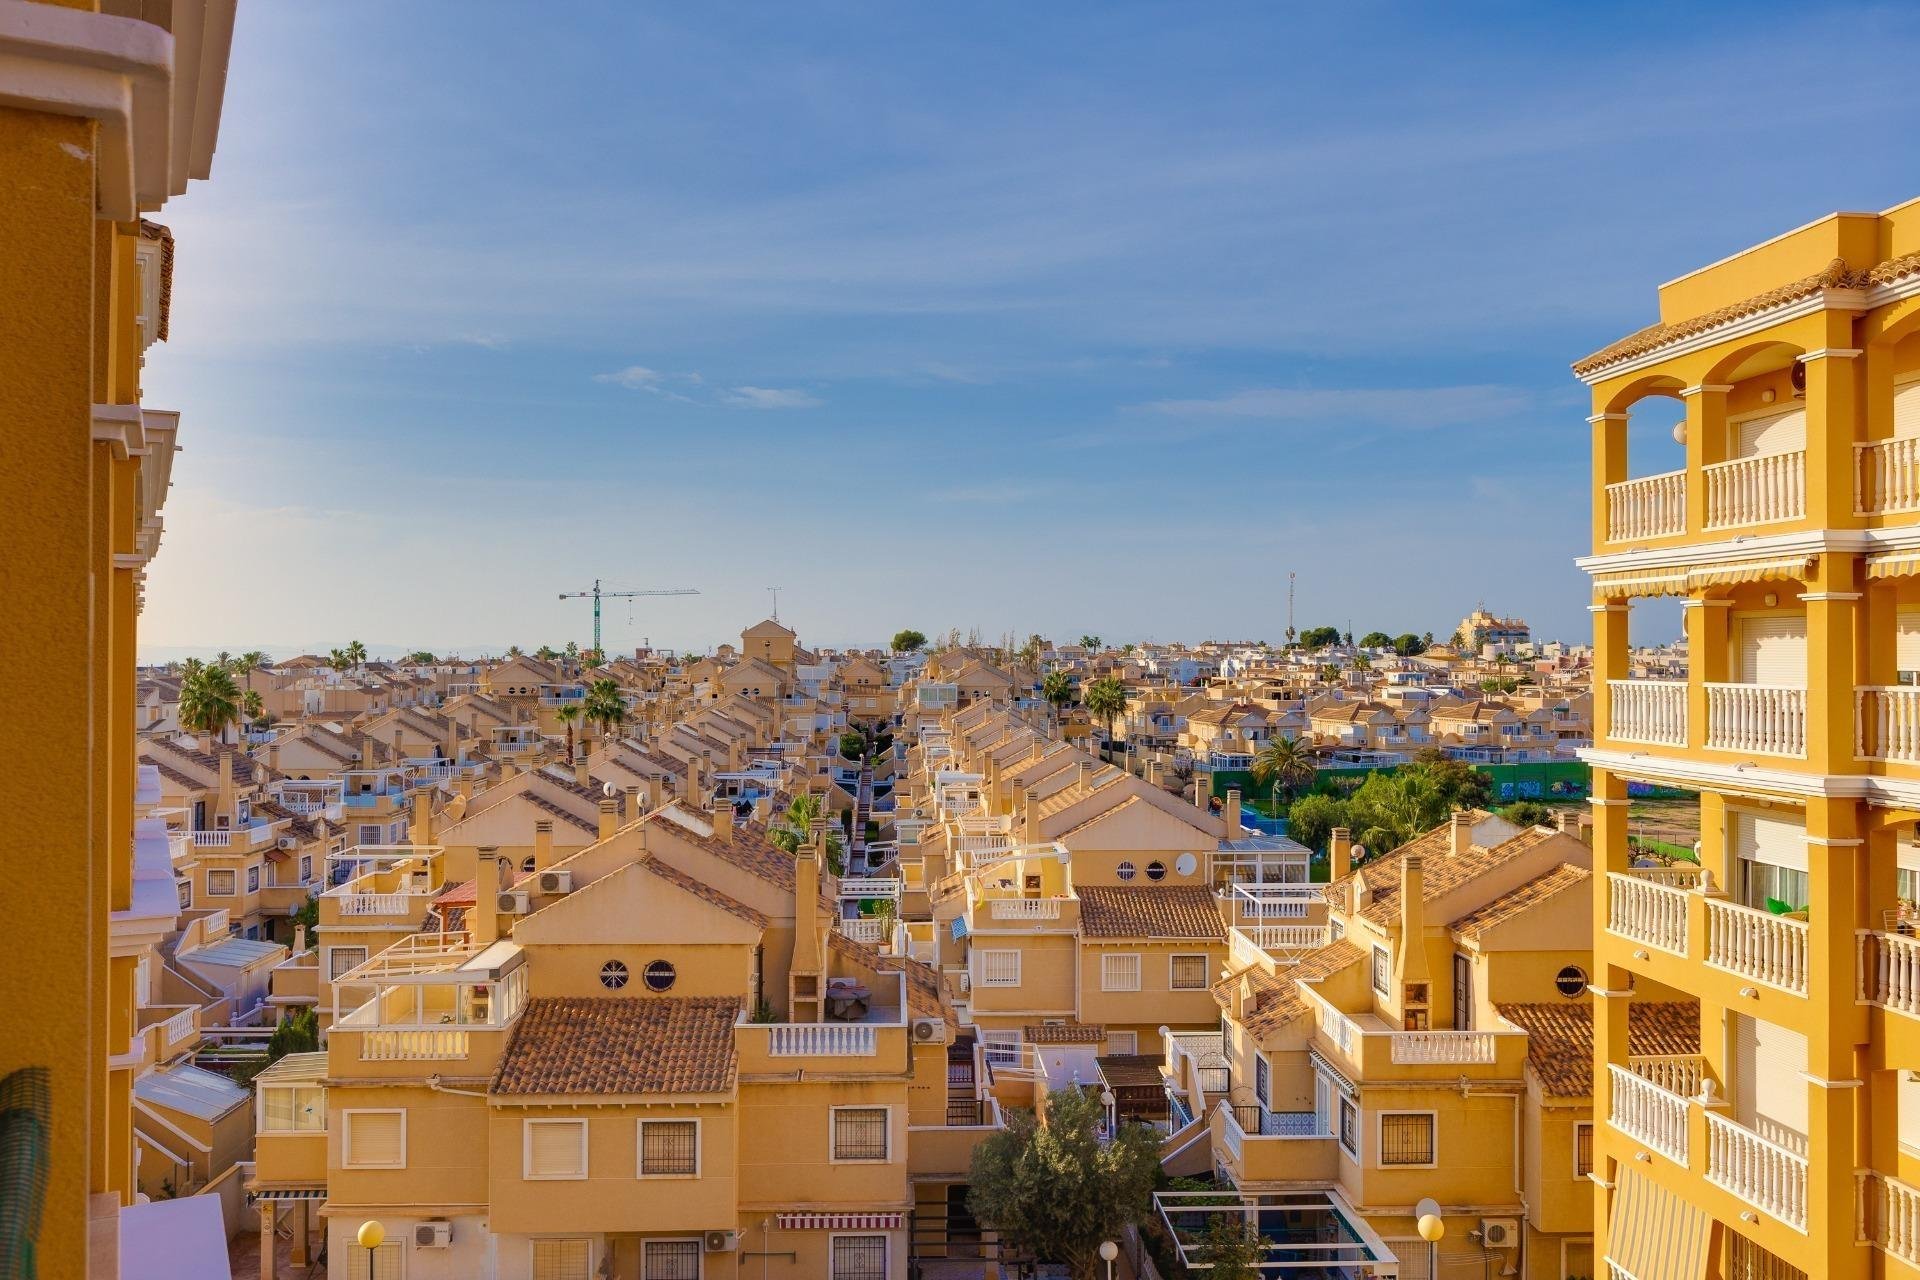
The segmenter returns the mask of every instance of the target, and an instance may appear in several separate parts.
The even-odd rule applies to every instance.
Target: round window
[[[672,963],[664,960],[657,960],[648,964],[643,975],[644,982],[649,989],[658,992],[665,992],[672,987],[676,979],[676,970]]]
[[[603,965],[599,974],[603,986],[611,990],[617,990],[623,988],[629,980],[629,972],[627,967],[622,961],[612,960]]]
[[[523,860],[521,869],[524,874],[532,874],[535,870],[537,865],[534,856],[530,855]]]
[[[1145,872],[1147,878],[1152,881],[1158,881],[1164,878],[1167,872],[1165,864],[1156,860],[1146,865]]]
[[[1566,998],[1576,998],[1586,990],[1588,983],[1588,974],[1578,966],[1569,965],[1563,968],[1555,975],[1555,988]]]
[[[1137,870],[1131,861],[1123,860],[1116,866],[1116,874],[1119,879],[1124,882],[1133,880]]]

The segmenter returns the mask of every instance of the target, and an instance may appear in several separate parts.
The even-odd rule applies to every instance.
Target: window
[[[524,1120],[523,1175],[528,1180],[553,1180],[584,1179],[587,1175],[587,1125],[585,1120]]]
[[[367,958],[367,948],[363,946],[336,946],[327,949],[329,980],[336,980],[346,973],[364,963]]]
[[[887,1238],[883,1235],[833,1236],[830,1248],[830,1280],[887,1280]]]
[[[190,908],[192,904],[192,888],[191,881],[183,877],[176,881],[177,894],[180,908],[184,910]]]
[[[1578,966],[1570,965],[1560,969],[1555,978],[1555,987],[1558,992],[1569,999],[1576,998],[1585,993],[1588,983],[1588,974]]]
[[[1384,1241],[1399,1261],[1398,1272],[1400,1280],[1433,1280],[1428,1269],[1433,1247],[1425,1241],[1417,1238],[1389,1238]]]
[[[1254,1090],[1256,1099],[1263,1108],[1270,1108],[1271,1102],[1270,1069],[1269,1061],[1265,1055],[1256,1053],[1254,1062],[1255,1068],[1255,1081]]]
[[[1133,1031],[1108,1031],[1107,1036],[1107,1054],[1112,1055],[1132,1055],[1138,1052],[1138,1033]]]
[[[1574,1125],[1574,1178],[1584,1178],[1593,1170],[1593,1145],[1594,1125],[1590,1122],[1581,1122]]]
[[[235,895],[236,875],[232,869],[209,869],[206,876],[206,886],[207,894],[212,897]]]
[[[309,883],[312,879],[312,854],[301,856],[299,863],[299,880],[301,884]]]
[[[400,1241],[388,1240],[369,1256],[369,1251],[355,1242],[349,1242],[349,1252],[351,1256],[349,1274],[355,1277],[368,1277],[372,1280],[404,1280],[403,1246]]]
[[[1116,877],[1123,882],[1131,881],[1136,875],[1135,865],[1129,860],[1122,860],[1116,867]]]
[[[1017,950],[981,950],[973,953],[978,962],[978,983],[983,986],[994,987],[1011,987],[1020,985],[1021,953]]]
[[[250,865],[246,871],[246,884],[248,893],[258,893],[261,883],[261,868],[257,865]]]
[[[356,843],[365,846],[372,846],[379,845],[382,841],[382,828],[376,824],[364,824],[357,826]]]
[[[1340,1098],[1339,1124],[1339,1140],[1342,1147],[1347,1153],[1357,1159],[1359,1155],[1358,1139],[1359,1133],[1359,1114],[1357,1106],[1351,1098],[1344,1097]]]
[[[257,1095],[258,1112],[257,1131],[265,1133],[324,1132],[327,1127],[325,1089],[317,1085],[261,1085]]]
[[[1431,1165],[1435,1163],[1435,1114],[1428,1112],[1406,1113],[1387,1112],[1380,1115],[1380,1146],[1378,1163],[1383,1166],[1394,1165]]]
[[[610,990],[618,990],[625,986],[629,977],[627,966],[622,961],[612,960],[604,964],[599,971],[599,979],[603,986]]]
[[[528,855],[523,860],[521,866],[521,872],[524,874],[531,874],[535,872],[537,868],[537,864],[534,855]]]
[[[1140,991],[1141,957],[1136,953],[1123,954],[1108,954],[1102,956],[1101,973],[1102,991]]]
[[[1371,954],[1371,982],[1374,991],[1384,995],[1389,993],[1391,972],[1390,953],[1385,947],[1375,946]]]
[[[342,1113],[344,1127],[342,1161],[344,1168],[405,1168],[405,1144],[406,1114],[404,1110],[347,1110]]]
[[[639,1175],[643,1177],[683,1177],[698,1175],[699,1122],[695,1120],[641,1120],[639,1124]]]
[[[664,960],[656,960],[648,964],[643,972],[643,981],[650,990],[659,993],[665,992],[672,988],[677,976],[676,969],[671,962]]]
[[[871,1161],[882,1162],[888,1160],[888,1140],[889,1112],[885,1107],[841,1107],[833,1109],[831,1115],[832,1137],[832,1160],[837,1161]]]
[[[1156,860],[1147,864],[1145,871],[1146,877],[1151,881],[1160,881],[1166,876],[1166,865],[1162,862]]]
[[[591,1241],[583,1239],[536,1239],[532,1241],[532,1280],[590,1280],[589,1272]]]
[[[642,1280],[699,1280],[701,1260],[702,1243],[699,1239],[687,1240],[648,1240],[643,1242]]]
[[[1170,960],[1170,988],[1174,990],[1198,990],[1207,988],[1208,964],[1206,954],[1193,955],[1173,955]]]

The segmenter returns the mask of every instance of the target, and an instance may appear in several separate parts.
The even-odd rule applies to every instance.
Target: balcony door
[[[1456,952],[1453,957],[1453,999],[1452,1024],[1454,1029],[1464,1031],[1473,1029],[1473,1007],[1472,960],[1463,953]]]
[[[1802,1034],[1747,1015],[1733,1015],[1732,1047],[1734,1119],[1765,1138],[1798,1154],[1806,1154],[1808,1122],[1807,1040]]]
[[[1734,678],[1738,683],[1804,689],[1807,681],[1807,637],[1805,615],[1760,615],[1735,615],[1733,631],[1735,645]]]
[[[1808,865],[1805,830],[1801,824],[1765,815],[1737,811],[1729,814],[1736,883],[1732,886],[1740,902],[1757,910],[1769,910],[1769,901],[1784,903],[1792,910],[1809,904]]]
[[[1806,448],[1806,416],[1804,406],[1782,412],[1730,423],[1732,458],[1738,459],[1798,452]]]

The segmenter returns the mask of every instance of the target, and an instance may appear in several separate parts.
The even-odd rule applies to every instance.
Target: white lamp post
[[[1106,1263],[1106,1270],[1107,1280],[1113,1280],[1114,1272],[1114,1264],[1119,1252],[1119,1248],[1116,1242],[1110,1240],[1101,1243],[1098,1248],[1098,1254]]]
[[[1427,1274],[1430,1280],[1437,1276],[1437,1244],[1445,1236],[1445,1227],[1439,1204],[1429,1196],[1419,1201],[1415,1208],[1416,1228],[1420,1237],[1428,1243],[1429,1256]]]

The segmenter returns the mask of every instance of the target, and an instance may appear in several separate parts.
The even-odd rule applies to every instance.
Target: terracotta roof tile
[[[1528,1033],[1528,1065],[1549,1097],[1591,1097],[1594,1061],[1592,1005],[1585,1001],[1557,1003],[1497,1004],[1499,1014]],[[1636,1055],[1687,1055],[1700,1053],[1700,1010],[1697,1001],[1651,1002],[1634,1001],[1628,1005],[1629,1054]]]
[[[763,930],[769,922],[764,914],[717,889],[655,858],[649,858],[639,864],[642,869],[690,894],[746,921]]]
[[[1082,937],[1094,938],[1151,938],[1225,940],[1225,932],[1212,893],[1204,886],[1085,886],[1075,890],[1080,903]]]
[[[1242,1024],[1258,1038],[1285,1026],[1308,1013],[1311,1007],[1299,988],[1299,981],[1320,981],[1363,961],[1362,952],[1348,941],[1340,940],[1306,954],[1294,964],[1272,975],[1262,968],[1253,968],[1214,984],[1213,991],[1216,1001],[1224,1010],[1230,1006],[1233,987],[1244,980],[1251,988],[1250,998],[1243,1006]]]
[[[1072,1044],[1104,1044],[1107,1035],[1105,1026],[1100,1024],[1054,1023],[1028,1025],[1023,1028],[1023,1035],[1026,1041],[1037,1044],[1067,1045]]]
[[[1572,863],[1562,863],[1551,871],[1528,882],[1454,922],[1453,931],[1462,939],[1475,940],[1486,930],[1536,907],[1561,892],[1576,889],[1584,892],[1591,879],[1590,870]]]
[[[531,999],[516,1025],[489,1089],[495,1095],[630,1094],[710,1094],[731,1091],[738,1068],[733,1026],[740,1012],[738,1000],[726,997],[569,997]]]

